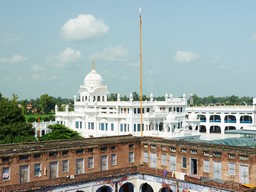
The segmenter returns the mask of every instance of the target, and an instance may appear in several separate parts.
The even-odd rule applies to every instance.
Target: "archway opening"
[[[205,133],[206,133],[206,126],[202,125],[200,125],[200,132]]]
[[[206,122],[206,116],[204,115],[199,115],[200,122]]]
[[[163,132],[163,123],[161,123],[163,122],[159,123],[159,131],[162,132]]]
[[[141,192],[154,192],[153,189],[149,184],[145,183],[143,184],[142,184],[141,188]]]
[[[96,192],[112,192],[112,189],[108,186],[103,186],[99,188]]]
[[[170,188],[166,187],[162,187],[164,188],[161,188],[159,192],[173,192]]]
[[[221,128],[218,126],[211,126],[210,129],[210,133],[221,133]]]
[[[128,183],[123,184],[119,190],[119,192],[134,192],[134,188],[133,184],[128,182]]]

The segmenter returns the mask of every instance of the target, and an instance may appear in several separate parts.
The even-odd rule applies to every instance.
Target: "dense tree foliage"
[[[77,132],[72,130],[68,128],[63,125],[56,124],[54,125],[49,125],[49,127],[47,128],[51,129],[51,132],[47,134],[42,136],[39,140],[42,141],[52,140],[69,139],[76,139],[83,138]]]
[[[202,98],[196,95],[194,95],[189,98],[189,102],[188,103],[193,106],[208,105],[252,105],[253,99],[253,97],[244,97],[246,96],[241,97],[235,96],[236,95],[221,97],[216,97],[212,95],[207,97],[202,97]]]
[[[34,137],[35,133],[34,129],[33,129],[31,124],[26,123],[24,116],[20,107],[19,108],[16,101],[18,97],[14,97],[13,100],[10,100],[1,96],[0,99],[0,143],[8,143],[23,142],[34,141],[35,139]]]

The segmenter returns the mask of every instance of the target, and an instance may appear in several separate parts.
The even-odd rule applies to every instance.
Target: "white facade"
[[[170,96],[166,94],[165,101],[155,101],[151,93],[149,101],[143,101],[142,106],[142,130],[140,120],[141,115],[140,102],[138,101],[133,101],[133,94],[130,95],[129,101],[121,101],[119,93],[117,97],[117,101],[107,101],[107,95],[108,91],[106,86],[102,84],[103,81],[101,75],[96,72],[94,67],[91,72],[84,77],[84,84],[80,86],[79,95],[74,97],[74,111],[70,111],[67,104],[65,111],[59,111],[57,105],[55,108],[55,120],[58,124],[62,124],[80,133],[84,137],[96,137],[116,135],[124,135],[131,134],[135,136],[157,136],[164,137],[183,136],[184,129],[187,134],[186,127],[193,127],[194,132],[197,134],[196,127],[199,127],[199,120],[194,118],[197,116],[191,115],[187,122],[185,116],[185,110],[187,103],[185,95],[181,98],[174,98],[171,94]]]
[[[245,129],[253,125],[255,125],[256,99],[253,99],[253,106],[249,106],[245,105],[241,106],[213,106],[191,107],[187,107],[186,110],[187,115],[191,114],[192,113],[197,115],[200,120],[200,125],[199,132],[204,133],[219,133],[224,134],[226,130],[234,130]]]

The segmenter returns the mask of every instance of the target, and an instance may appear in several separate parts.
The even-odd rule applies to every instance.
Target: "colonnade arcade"
[[[119,188],[119,191],[117,186],[111,187],[113,186],[106,185],[99,187],[96,192],[136,192],[135,186],[131,183],[128,182],[124,184]],[[139,190],[138,192],[154,192],[154,190],[153,189],[151,185],[147,183],[144,183],[140,185]],[[155,192],[172,192],[174,191],[167,187],[163,187],[156,191]],[[79,192],[84,192],[82,191],[76,191]]]

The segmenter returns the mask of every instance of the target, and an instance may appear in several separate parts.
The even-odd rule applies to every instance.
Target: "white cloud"
[[[9,33],[7,33],[0,36],[0,44],[4,45],[5,46],[13,44],[19,41],[20,39],[20,37]]]
[[[12,64],[22,62],[26,60],[27,60],[27,58],[23,56],[19,55],[15,54],[17,55],[14,55],[10,57],[0,57],[0,64],[3,63],[10,63]]]
[[[252,36],[252,40],[255,41],[256,41],[256,33]]]
[[[174,61],[178,63],[188,63],[193,61],[199,58],[199,55],[198,54],[191,51],[177,51],[175,57],[174,56]]]
[[[75,41],[93,39],[99,37],[100,37],[109,31],[109,27],[106,25],[102,19],[96,19],[93,15],[87,14],[89,15],[81,14],[74,18],[73,18],[65,22],[65,23],[61,29],[61,33],[62,37],[68,40],[73,40]]]
[[[44,68],[41,66],[43,65],[35,64],[31,66],[33,67],[30,69],[34,72],[39,72],[44,71]]]
[[[127,59],[127,50],[120,46],[116,46],[118,47],[110,47],[105,49],[101,52],[97,52],[91,55],[90,59],[92,60],[96,59],[97,60],[105,60],[112,61],[116,60],[123,61]]]
[[[237,74],[242,74],[247,72],[243,69],[237,69],[232,71],[234,72],[232,73]]]
[[[81,58],[81,54],[79,50],[74,50],[68,47],[69,48],[67,48],[62,52],[57,55],[56,58],[57,61],[56,66],[61,67],[63,67],[68,64],[76,62]]]

